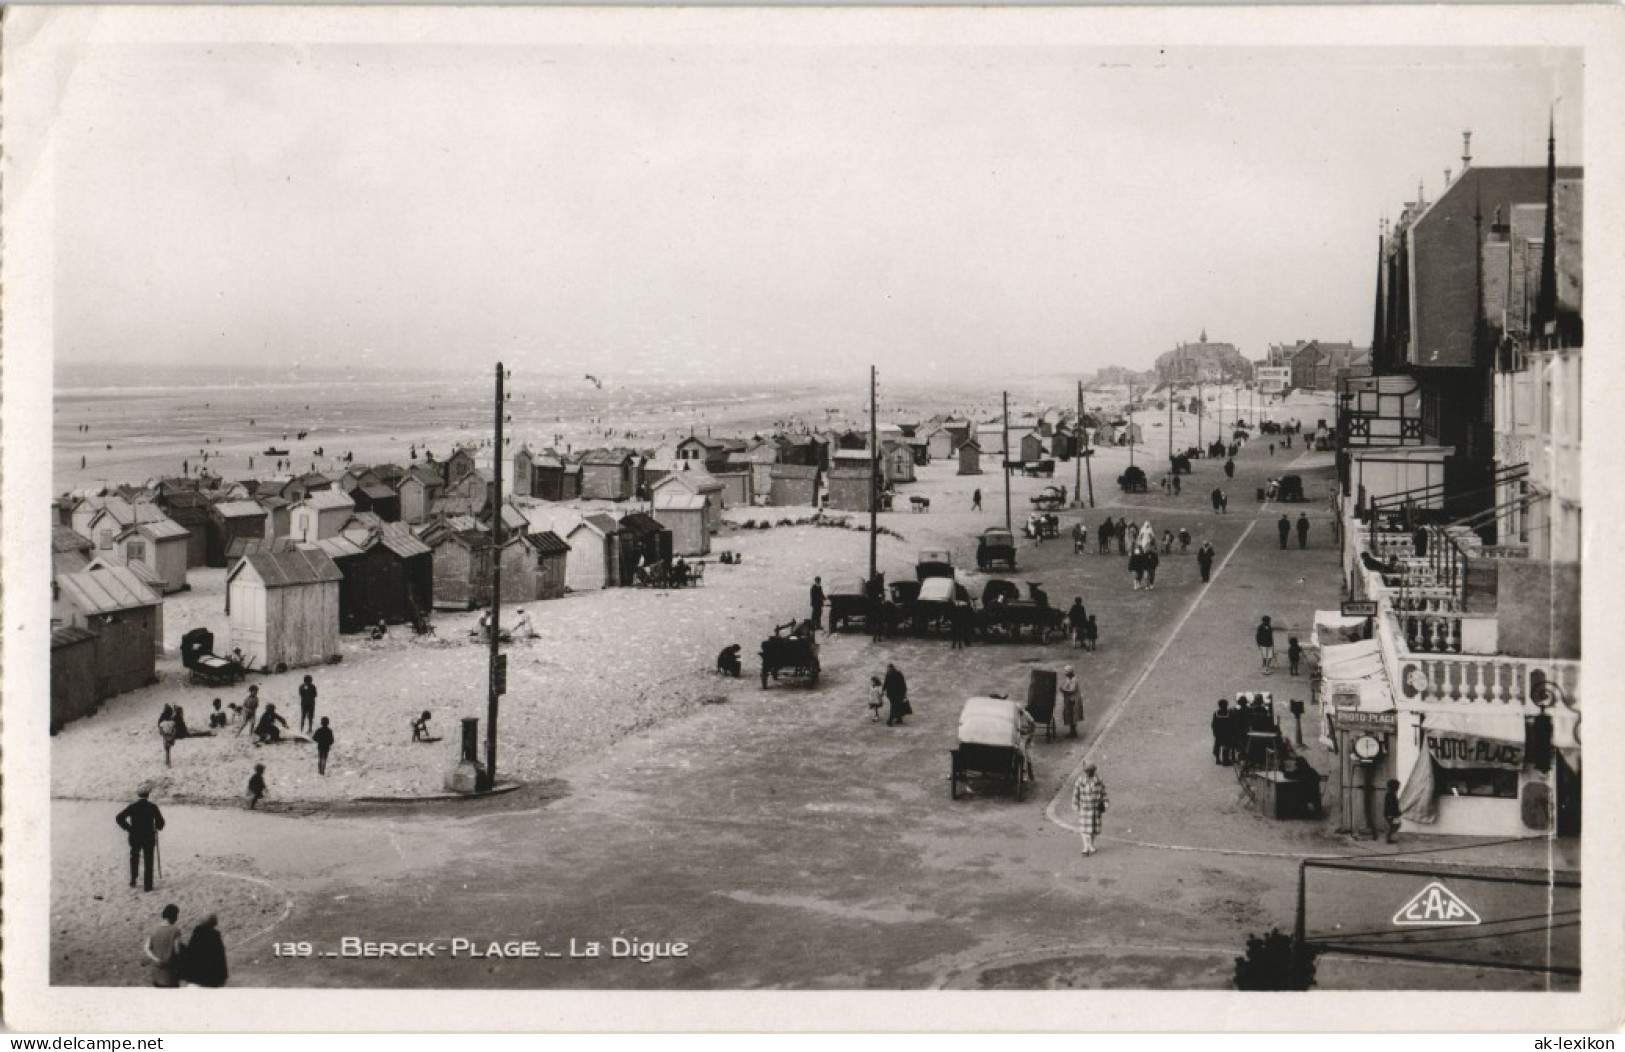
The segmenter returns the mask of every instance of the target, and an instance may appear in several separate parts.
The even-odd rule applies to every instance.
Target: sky
[[[747,44],[700,35],[558,41],[482,23],[450,40],[303,40],[296,22],[255,37],[164,29],[174,11],[150,13],[130,44],[106,24],[73,64],[54,119],[56,363],[454,366],[503,359],[511,369],[584,371],[619,379],[691,375],[813,379],[882,368],[922,376],[990,376],[1009,369],[1087,373],[1111,363],[1147,368],[1157,354],[1206,332],[1257,359],[1270,343],[1311,338],[1369,343],[1378,223],[1461,168],[1462,130],[1471,128],[1473,164],[1541,164],[1554,103],[1561,163],[1583,163],[1581,53],[1541,48],[1094,46],[1066,41],[890,42],[793,34]]]

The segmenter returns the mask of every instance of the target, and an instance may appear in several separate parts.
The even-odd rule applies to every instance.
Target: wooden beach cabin
[[[289,536],[299,542],[321,541],[337,535],[358,508],[350,497],[336,488],[311,493],[301,501],[293,505],[289,512]]]
[[[267,510],[253,500],[223,500],[212,507],[207,552],[208,567],[222,568],[227,565],[226,554],[232,542],[242,538],[267,538]]]
[[[959,446],[956,453],[958,460],[958,475],[978,475],[982,473],[981,463],[982,455],[982,448],[977,438],[970,438]]]
[[[436,609],[465,610],[489,604],[491,595],[490,581],[492,536],[483,530],[460,530],[443,533],[433,547],[434,603]],[[500,550],[502,600],[506,603],[527,601],[536,598],[532,549],[521,534],[506,535]]]
[[[341,482],[340,488],[352,501],[356,511],[376,514],[382,521],[391,522],[400,521],[400,495],[370,471],[364,471],[357,477],[346,476],[352,480],[347,487]]]
[[[383,620],[387,624],[405,623],[419,616],[427,616],[433,605],[433,551],[402,524],[390,524],[360,540],[342,535],[313,543],[330,557],[343,574],[339,592],[339,630],[344,634],[363,631]]]
[[[207,549],[211,500],[197,489],[173,488],[168,490],[161,489],[155,502],[168,518],[188,530],[187,550],[188,568],[207,566]]]
[[[676,487],[706,499],[704,519],[708,532],[714,534],[720,530],[726,494],[723,484],[706,472],[695,470],[673,472],[650,488],[651,499]]]
[[[86,568],[92,558],[93,545],[89,539],[76,532],[70,526],[52,525],[52,573],[54,577],[64,573],[78,572]]]
[[[770,470],[771,486],[768,503],[774,506],[817,506],[821,471],[816,465],[785,464],[773,464]]]
[[[582,472],[580,464],[572,462],[551,450],[545,450],[535,454],[532,463],[532,482],[529,495],[544,500],[557,502],[577,499],[581,494]]]
[[[709,554],[711,533],[707,522],[710,499],[693,492],[682,486],[670,486],[654,494],[652,501],[652,515],[661,526],[670,531],[672,539],[672,551],[673,555],[696,556]]]
[[[1044,459],[1045,454],[1043,437],[1036,431],[1028,431],[1020,436],[1018,449],[1021,461],[1029,463]]]
[[[637,466],[638,459],[632,451],[624,448],[590,450],[582,455],[581,462],[581,497],[586,499],[619,501],[634,498],[638,489]]]
[[[1004,444],[1005,436],[1004,428],[999,424],[977,426],[975,433],[975,437],[984,455],[994,455],[1003,457],[1005,450]]]
[[[621,585],[632,585],[637,567],[660,564],[673,556],[673,539],[671,531],[648,513],[637,512],[624,515],[620,521],[621,554],[620,581]]]
[[[432,468],[414,465],[401,478],[397,493],[399,500],[401,522],[420,523],[430,518],[430,512],[433,502],[440,497],[445,487],[444,479]]]
[[[752,472],[748,470],[720,472],[711,476],[722,486],[723,506],[735,506],[748,507],[754,504],[755,487]]]
[[[828,494],[827,505],[830,509],[858,512],[868,512],[876,496],[877,482],[874,471],[874,461],[868,450],[848,451],[842,450],[835,453],[828,478]]]
[[[560,598],[565,594],[567,575],[567,559],[571,549],[566,541],[550,530],[527,533],[524,540],[533,552],[533,565],[534,597],[538,600]]]
[[[127,527],[114,540],[114,548],[119,558],[127,565],[143,565],[151,572],[163,595],[188,590],[187,576],[189,531],[166,517],[155,520],[137,523]]]
[[[883,478],[887,484],[909,483],[915,481],[915,457],[913,449],[905,439],[882,439],[880,444]]]
[[[339,637],[341,572],[326,553],[314,547],[249,553],[239,560],[227,575],[226,611],[228,615],[231,645],[241,650],[253,668],[268,671],[322,664],[340,653]]]
[[[255,500],[267,513],[265,537],[275,539],[292,537],[291,512],[293,502],[272,492],[266,492],[256,496]]]
[[[63,626],[52,629],[50,666],[51,684],[50,713],[50,731],[54,734],[64,725],[95,710],[99,701],[96,691],[96,655],[97,633],[85,627]]]
[[[585,516],[582,521],[568,531],[563,539],[569,544],[570,554],[566,569],[566,583],[569,590],[578,592],[598,590],[611,586],[618,581],[618,546],[615,539],[620,525],[608,515],[596,513]]]
[[[80,627],[96,632],[99,640],[95,649],[95,692],[98,700],[155,683],[156,657],[162,646],[162,599],[128,567],[95,562],[86,570],[59,576],[53,586],[52,627]]]

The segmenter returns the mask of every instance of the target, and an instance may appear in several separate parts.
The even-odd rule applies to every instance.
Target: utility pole
[[[506,691],[506,658],[500,652],[500,627],[502,516],[503,442],[505,407],[504,386],[505,371],[502,362],[497,362],[495,372],[495,402],[494,501],[490,563],[491,598],[490,605],[488,680],[488,705],[486,755],[486,775],[489,790],[497,785],[497,746],[499,699]]]
[[[1080,429],[1083,435],[1084,443],[1082,457],[1088,485],[1089,505],[1091,509],[1095,507],[1095,500],[1092,481],[1092,448],[1088,430],[1082,427],[1082,416],[1083,408],[1081,381],[1079,387],[1080,413]]]
[[[1205,414],[1204,385],[1199,378],[1198,383],[1198,447],[1203,449],[1203,418]]]
[[[1010,492],[1010,471],[1008,417],[1008,392],[1004,391],[1003,397],[1002,436],[1001,443],[1003,464],[1006,529],[1013,531]]]
[[[1073,490],[1076,499],[1082,501],[1082,487],[1081,483],[1082,461],[1080,438],[1083,426],[1083,389],[1081,379],[1077,384],[1077,423],[1074,435],[1074,454],[1077,461],[1075,465],[1075,480]]]
[[[877,566],[877,518],[880,495],[880,452],[878,448],[878,431],[876,415],[877,381],[877,366],[871,365],[870,409],[871,425],[870,433],[871,465],[870,528],[869,533],[869,580],[871,589],[876,578]]]
[[[1173,427],[1174,390],[1171,381],[1168,396],[1168,447],[1170,470],[1172,469],[1174,450]]]
[[[1129,383],[1128,416],[1128,443],[1130,455],[1130,467],[1134,466],[1134,454],[1135,450],[1133,413],[1134,407],[1134,387],[1131,379]]]

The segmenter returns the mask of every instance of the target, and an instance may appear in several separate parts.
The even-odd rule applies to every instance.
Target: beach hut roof
[[[354,502],[348,495],[337,489],[328,489],[310,492],[299,504],[317,511],[346,510],[353,510],[355,506]]]
[[[280,551],[261,551],[244,555],[227,575],[228,584],[245,566],[251,566],[267,588],[277,588],[297,585],[341,581],[343,575],[328,554],[322,550],[309,548],[292,548]]]
[[[89,614],[105,614],[157,605],[161,603],[160,597],[127,566],[103,563],[93,563],[84,570],[61,575],[57,580],[61,592],[82,610]]]
[[[525,539],[536,551],[543,555],[565,553],[571,551],[569,543],[550,530],[528,535]]]
[[[157,541],[187,538],[192,532],[170,519],[162,518],[157,520],[141,522],[129,526],[120,532],[117,539],[122,539],[131,534],[138,534],[151,540]]]
[[[667,529],[645,512],[633,512],[622,517],[620,521],[620,529],[638,537],[642,537],[657,534]]]
[[[103,556],[89,562],[85,570],[97,570],[107,567],[115,567],[128,570],[141,582],[157,594],[162,592],[163,579],[143,562],[121,562],[107,556]]]
[[[274,538],[252,537],[235,538],[226,549],[227,560],[235,560],[247,555],[269,552],[283,552],[295,548],[295,542],[289,537]]]
[[[368,497],[375,500],[392,498],[395,494],[395,490],[381,481],[362,481],[357,488]]]
[[[653,506],[656,510],[703,510],[707,504],[707,497],[678,489],[667,489],[654,495]]]
[[[584,516],[584,520],[593,524],[608,536],[619,532],[621,525],[611,516],[604,513],[593,513]]]
[[[88,551],[93,547],[92,542],[69,527],[58,525],[54,525],[52,529],[52,550],[57,553],[77,551]]]
[[[51,632],[51,649],[53,650],[87,641],[95,640],[98,634],[87,628],[69,625],[53,628]]]
[[[581,458],[581,463],[585,465],[602,466],[619,466],[625,463],[635,455],[632,451],[622,448],[613,449],[598,449],[587,451]]]
[[[266,509],[256,502],[248,500],[222,501],[214,506],[216,513],[225,518],[236,518],[263,517],[266,513]]]

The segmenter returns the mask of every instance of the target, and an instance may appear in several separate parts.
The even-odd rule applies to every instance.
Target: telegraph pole
[[[1206,449],[1203,445],[1203,418],[1205,415],[1205,410],[1204,387],[1202,382],[1199,378],[1198,383],[1198,447]]]
[[[1081,379],[1077,384],[1077,423],[1074,435],[1074,454],[1078,462],[1075,465],[1075,480],[1073,490],[1075,496],[1081,503],[1082,495],[1081,475],[1082,467],[1081,443],[1078,441],[1081,436],[1083,424],[1083,389]]]
[[[1092,482],[1092,451],[1089,432],[1083,425],[1083,417],[1084,407],[1082,397],[1082,386],[1080,381],[1079,386],[1079,403],[1080,409],[1079,424],[1084,443],[1081,457],[1084,461],[1084,468],[1088,482],[1089,505],[1091,509],[1095,507],[1095,501]]]
[[[1174,392],[1171,382],[1168,398],[1168,447],[1170,466],[1171,470],[1174,454],[1173,425]]]
[[[1002,436],[1001,442],[1002,452],[1004,483],[1004,498],[1006,518],[1006,530],[1013,530],[1011,509],[1010,486],[1010,465],[1008,437],[1008,392],[1004,391],[1003,397]]]
[[[503,440],[505,408],[504,387],[504,366],[498,361],[495,371],[495,403],[494,500],[490,562],[491,599],[490,606],[488,679],[488,705],[486,755],[486,776],[489,788],[494,789],[497,783],[497,746],[499,699],[506,691],[506,658],[500,652],[500,608],[502,521]]]
[[[880,495],[880,452],[878,448],[878,431],[876,415],[877,381],[877,366],[871,365],[870,409],[871,423],[870,435],[871,467],[870,526],[869,535],[869,580],[871,589],[876,578],[877,566],[877,518]]]
[[[1130,454],[1130,467],[1134,466],[1134,452],[1135,452],[1133,411],[1134,407],[1134,389],[1132,379],[1129,384],[1128,415],[1128,443]]]

